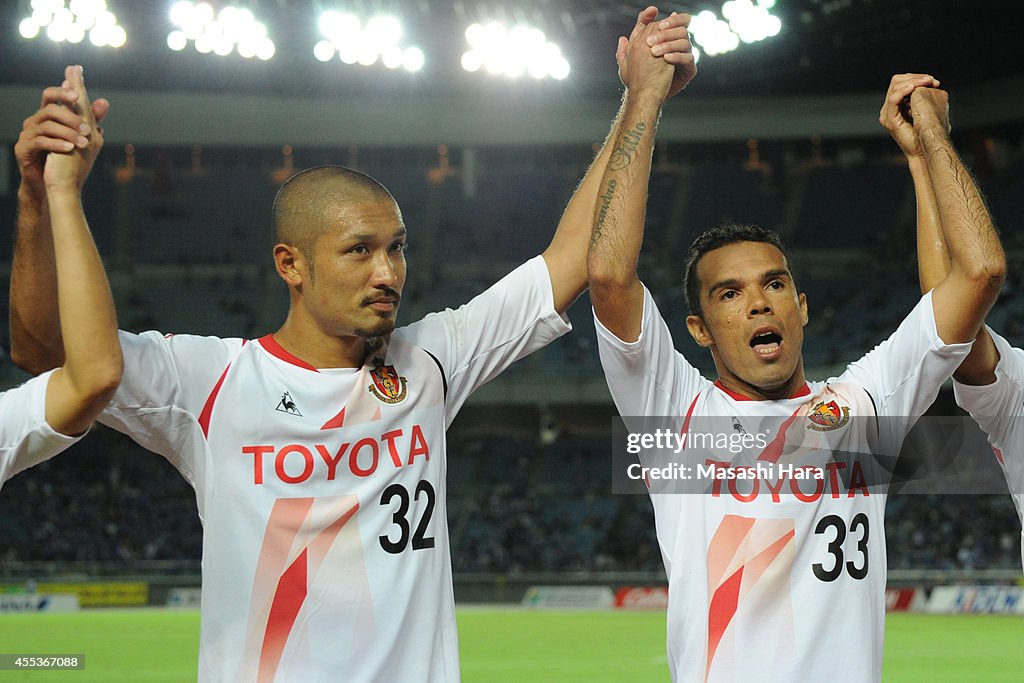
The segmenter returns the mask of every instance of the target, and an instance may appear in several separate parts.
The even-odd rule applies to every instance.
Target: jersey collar
[[[756,399],[734,392],[725,387],[719,380],[716,380],[713,385],[733,399],[739,401],[756,401]],[[807,396],[811,394],[810,386],[805,381],[805,384],[786,400],[799,398]]]
[[[273,356],[285,362],[313,372],[318,372],[318,370],[310,364],[287,351],[275,340],[272,334],[268,334],[258,340],[262,347]]]

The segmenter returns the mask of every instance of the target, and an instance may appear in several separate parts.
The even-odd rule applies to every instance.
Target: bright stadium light
[[[105,0],[59,0],[32,0],[31,4],[32,14],[19,22],[19,33],[23,38],[34,39],[45,33],[50,40],[57,42],[81,43],[88,34],[91,44],[98,46],[122,47],[127,40],[127,33],[117,22],[116,16],[107,9]],[[101,29],[96,32],[97,25]]]
[[[714,56],[736,50],[741,42],[747,44],[760,41],[778,35],[782,27],[781,20],[768,11],[777,4],[772,0],[741,0],[727,0],[722,6],[721,12],[724,19],[720,19],[712,12],[706,10],[693,17],[689,28],[695,43],[700,46],[707,55]]]
[[[474,23],[469,26],[465,31],[465,37],[467,41],[472,48],[482,48],[485,43],[485,35],[484,28],[480,24]]]
[[[29,17],[22,20],[19,25],[19,32],[23,38],[30,39],[36,38],[40,32],[40,26],[34,17]]]
[[[736,49],[739,44],[739,37],[731,31],[729,24],[725,21],[719,19],[713,12],[706,10],[691,19],[690,30],[694,40],[708,56],[716,56]]]
[[[186,0],[182,0],[173,5],[170,12],[170,18],[173,25],[184,27],[191,19],[193,8],[192,3]]]
[[[538,80],[550,77],[559,81],[567,78],[571,70],[569,62],[562,56],[560,48],[556,44],[548,42],[546,36],[540,29],[521,25],[509,29],[497,21],[483,25],[475,23],[465,28],[465,36],[468,47],[461,57],[462,68],[468,72],[484,71],[491,75],[518,78],[526,74]]]
[[[314,47],[314,55],[317,60],[323,62],[328,62],[333,58],[335,51],[333,44],[327,40],[320,40]]]
[[[411,72],[420,70],[424,63],[424,56],[419,48],[412,46],[403,46],[404,30],[401,23],[396,17],[388,15],[376,15],[364,21],[355,15],[329,8],[319,16],[317,24],[323,38],[313,48],[314,55],[319,61],[328,62],[336,51],[341,62],[348,65],[372,66],[380,62],[387,68],[393,70],[402,67]]]
[[[187,0],[180,0],[171,7],[170,19],[175,28],[168,35],[167,44],[170,49],[180,52],[191,40],[198,53],[225,56],[237,51],[238,55],[246,59],[258,58],[265,61],[271,59],[276,51],[276,46],[268,34],[266,25],[256,19],[252,11],[247,8],[226,6],[217,11],[207,2],[194,3]]]
[[[175,51],[182,51],[187,45],[187,39],[184,33],[178,29],[169,33],[167,39],[167,44],[169,48]]]
[[[481,52],[474,49],[466,51],[462,56],[461,63],[463,69],[469,72],[477,72],[483,65],[483,57]]]
[[[360,65],[367,66],[371,66],[377,62],[379,53],[375,45],[370,44],[369,41],[365,41],[361,47],[357,61]]]
[[[271,59],[276,52],[276,45],[269,39],[264,39],[259,45],[256,52],[256,56],[263,61],[267,61]]]
[[[386,48],[382,54],[381,58],[384,66],[390,69],[396,69],[401,67],[403,62],[403,51],[395,45],[391,45]]]
[[[409,47],[403,52],[402,61],[402,65],[405,70],[414,73],[420,71],[423,67],[425,63],[425,57],[423,52],[417,47]]]
[[[365,29],[368,36],[374,43],[386,45],[395,45],[400,41],[403,32],[401,24],[394,17],[388,16],[378,16],[371,19],[367,24]]]

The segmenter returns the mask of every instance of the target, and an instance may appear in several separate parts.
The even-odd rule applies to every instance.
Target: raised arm
[[[620,38],[619,60],[620,70],[626,89],[619,125],[611,145],[612,153],[601,180],[594,212],[588,258],[588,268],[591,297],[597,317],[608,330],[624,341],[634,341],[639,337],[643,308],[643,289],[636,271],[642,240],[654,138],[663,104],[681,80],[683,86],[697,74],[688,37],[682,38],[685,43],[684,59],[673,75],[673,70],[646,50],[646,42],[653,26],[637,30],[625,46]],[[675,19],[685,27],[689,22],[689,15],[675,15]]]
[[[911,92],[909,114],[916,132],[935,199],[941,230],[932,232],[941,233],[949,259],[949,270],[933,289],[933,304],[938,335],[947,343],[965,342],[975,338],[982,327],[984,318],[995,301],[1005,278],[1006,259],[989,212],[973,179],[958,156],[949,136],[948,95],[944,91],[928,87],[918,87]],[[926,277],[931,281],[943,258],[926,258]]]
[[[922,293],[934,289],[945,279],[950,269],[950,260],[939,212],[939,207],[922,147],[916,131],[901,108],[910,114],[907,104],[913,91],[920,87],[936,88],[940,82],[926,74],[901,74],[893,77],[880,114],[880,122],[892,135],[906,156],[914,185],[917,205],[916,222],[919,278]],[[995,381],[995,370],[999,357],[995,344],[986,330],[982,326],[971,352],[953,375],[957,380],[967,384],[984,385]]]
[[[52,249],[56,271],[57,306],[65,360],[49,379],[46,394],[46,420],[56,431],[71,435],[85,431],[110,399],[119,384],[122,370],[122,360],[113,301],[105,272],[88,228],[81,203],[81,188],[103,141],[88,101],[80,68],[76,68],[70,75],[70,87],[78,93],[75,102],[67,107],[89,128],[86,145],[65,153],[52,153],[46,157],[42,179],[45,187],[46,206],[53,235]]]
[[[937,200],[932,186],[927,163],[916,131],[909,118],[909,99],[914,90],[920,87],[937,88],[941,83],[931,75],[906,73],[893,75],[880,112],[879,121],[889,132],[904,154],[912,177],[916,201],[916,223],[919,278],[922,294],[936,287],[946,276],[949,270],[949,257],[942,231]]]
[[[87,123],[72,109],[78,101],[79,92],[71,86],[73,66],[65,68],[65,80],[61,87],[51,87],[43,91],[39,109],[25,120],[14,151],[21,177],[18,195],[18,212],[14,254],[10,282],[10,322],[11,356],[16,365],[34,374],[59,366],[64,358],[57,302],[56,264],[44,172],[44,164],[49,153],[66,153],[78,147],[90,167],[98,151],[87,138],[94,124]],[[109,111],[109,101],[98,99],[90,105],[93,120],[98,123]]]
[[[590,239],[594,213],[594,206],[598,199],[599,190],[622,127],[622,121],[630,99],[627,82],[627,91],[622,106],[600,151],[573,195],[561,218],[551,243],[543,253],[551,277],[556,311],[564,312],[587,287],[587,244]],[[639,13],[637,22],[629,38],[620,36],[616,56],[624,83],[629,69],[624,67],[627,44],[650,59],[665,66],[672,82],[664,96],[665,100],[683,88],[695,72],[687,30],[690,16],[674,14],[654,25],[658,12],[655,7],[649,7]]]

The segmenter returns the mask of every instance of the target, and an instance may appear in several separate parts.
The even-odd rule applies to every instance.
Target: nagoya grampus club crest
[[[367,389],[381,401],[390,404],[395,404],[405,400],[407,393],[407,381],[405,377],[399,376],[393,365],[382,365],[371,370],[370,375],[374,382]]]
[[[839,406],[834,400],[827,403],[821,401],[813,407],[809,413],[808,417],[813,424],[808,425],[808,429],[819,431],[830,431],[843,427],[849,420],[849,406]]]

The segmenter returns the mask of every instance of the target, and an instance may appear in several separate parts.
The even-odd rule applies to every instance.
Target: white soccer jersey
[[[786,475],[742,487],[736,481],[715,483],[707,493],[652,494],[657,534],[669,581],[668,636],[669,667],[674,681],[879,681],[881,674],[886,563],[883,523],[885,497],[855,470],[845,487],[833,477],[801,483]],[[674,348],[671,335],[649,292],[645,292],[642,332],[636,343],[623,342],[596,321],[602,365],[619,413],[624,416],[685,416],[683,431],[700,418],[723,417],[752,436],[767,417],[776,428],[754,455],[759,462],[779,462],[794,442],[834,453],[896,452],[913,420],[877,421],[876,415],[919,417],[933,401],[941,385],[968,352],[971,344],[945,345],[936,333],[930,294],[925,296],[892,336],[836,378],[808,384],[788,400],[754,401],[731,393],[701,376]],[[750,465],[750,452],[730,456],[728,450],[716,458],[725,467],[738,462]]]
[[[79,440],[81,436],[72,437],[57,432],[46,422],[45,415],[46,389],[53,370],[32,379],[17,387],[0,394],[0,485],[15,475],[54,456]]]
[[[537,256],[458,310],[436,313],[393,333],[382,364],[353,369],[314,369],[279,346],[271,335],[254,341],[205,337],[121,334],[125,360],[124,381],[102,420],[167,458],[195,488],[204,535],[199,678],[203,681],[459,681],[459,664],[446,509],[445,430],[469,394],[517,360],[571,329],[554,309],[549,275],[543,259]]]
[[[968,411],[986,433],[1005,476],[1018,513],[1024,524],[1024,351],[1011,346],[1005,339],[987,327],[988,332],[995,344],[1000,357],[995,370],[996,381],[990,385],[980,386],[965,385],[954,380],[954,394],[958,405]],[[1022,566],[1024,566],[1024,531],[1022,531]]]

